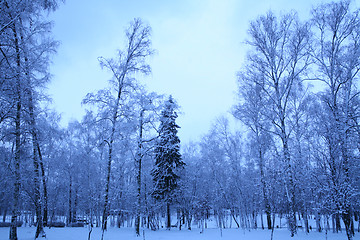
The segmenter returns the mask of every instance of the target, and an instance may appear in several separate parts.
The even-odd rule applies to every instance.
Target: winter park
[[[50,240],[181,239],[194,240],[201,239],[306,240],[360,240],[360,88],[360,0],[248,1],[242,0],[157,1],[37,0],[0,0],[0,240],[46,239]]]

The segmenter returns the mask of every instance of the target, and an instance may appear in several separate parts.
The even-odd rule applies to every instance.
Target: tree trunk
[[[3,217],[2,221],[5,222],[6,220],[7,212],[7,208],[6,206],[3,212]]]
[[[182,216],[181,209],[179,208],[177,208],[177,224],[180,231],[182,228],[182,218],[181,220]]]
[[[142,168],[142,144],[143,138],[142,140],[143,132],[143,116],[144,110],[143,108],[140,112],[139,127],[139,131],[138,150],[137,155],[135,160],[137,167],[137,201],[136,212],[135,227],[136,235],[140,237],[140,229],[141,209],[141,184],[142,178],[141,180]]]
[[[306,233],[309,233],[309,218],[307,214],[305,213],[303,214],[304,218],[305,229]]]
[[[17,220],[19,208],[20,186],[20,151],[21,141],[20,137],[21,133],[20,127],[21,109],[20,95],[18,100],[16,109],[15,130],[15,159],[14,163],[15,167],[14,171],[15,177],[14,187],[13,204],[12,215],[11,219],[10,234],[9,239],[12,240],[17,240]]]
[[[346,232],[346,233],[348,240],[352,240],[353,238],[353,233],[351,229],[351,214],[347,212],[343,212],[345,213],[342,213],[342,218],[345,226]]]
[[[316,223],[316,228],[318,232],[322,232],[321,223],[321,215],[317,212],[315,213]]]
[[[106,230],[107,228],[108,207],[109,197],[110,179],[111,174],[111,170],[112,152],[112,140],[109,147],[109,154],[107,168],[107,170],[106,185],[105,190],[104,207],[102,221],[102,231]]]
[[[102,231],[101,240],[103,240],[105,230],[107,230],[107,222],[109,209],[109,193],[110,187],[111,169],[112,155],[114,138],[115,132],[115,124],[117,117],[117,110],[116,110],[113,117],[113,124],[110,138],[110,142],[108,142],[109,146],[108,158],[107,169],[106,185],[105,190],[105,194],[104,205],[102,223]],[[119,103],[119,98],[117,102],[118,103]],[[117,103],[116,107],[118,107]]]
[[[16,63],[18,72],[18,76],[16,78],[16,95],[15,99],[16,103],[15,129],[15,146],[14,169],[14,173],[15,177],[14,186],[13,204],[11,222],[9,237],[10,240],[17,240],[17,220],[19,208],[20,188],[20,165],[21,149],[20,151],[21,145],[21,113],[22,109],[21,94],[21,83],[20,76],[21,70],[20,51],[17,32],[16,31],[15,23],[12,24],[12,29],[14,36],[14,42],[16,53]]]
[[[256,211],[253,211],[252,215],[253,217],[253,224],[254,222],[253,228],[256,229],[257,229],[257,215]]]
[[[190,212],[188,211],[186,211],[186,217],[188,230],[191,230],[192,229],[191,224],[192,226],[192,216]]]
[[[41,177],[43,189],[43,198],[44,202],[43,207],[43,222],[44,226],[47,226],[48,224],[48,196],[46,180],[44,165],[41,150],[40,145],[38,139],[37,141],[37,148],[39,156],[39,160],[41,172]]]
[[[170,208],[170,204],[168,201],[166,205],[167,207],[167,222],[166,226],[167,230],[170,230],[171,228],[171,215]]]
[[[240,228],[240,226],[236,218],[236,216],[234,210],[231,210],[231,214],[235,223],[237,226],[237,228]],[[261,217],[262,227],[263,225],[263,220]]]
[[[96,215],[96,222],[95,226],[98,227],[100,227],[101,217],[101,211],[98,209],[97,208]]]
[[[268,198],[267,190],[267,186],[265,180],[264,164],[263,155],[261,148],[260,146],[259,153],[259,161],[260,175],[262,186],[263,197],[265,206],[265,211],[267,218],[267,228],[270,230],[272,228],[271,217],[271,209]]]
[[[273,240],[274,231],[275,227],[274,224],[275,226],[275,213],[273,213],[273,216],[272,221],[273,225],[271,227],[271,240]],[[281,217],[280,219],[280,227],[281,225]]]
[[[78,189],[76,186],[75,192],[75,196],[74,205],[73,212],[72,216],[73,214],[72,222],[77,222],[77,216],[78,200]]]
[[[68,225],[72,223],[73,218],[72,205],[72,177],[70,172],[69,175],[70,173],[69,188],[69,194],[68,209],[69,207],[67,222]]]
[[[110,141],[106,143],[108,143],[109,147],[108,155],[107,172],[106,182],[105,193],[104,205],[102,223],[102,235],[101,240],[103,240],[104,232],[107,228],[107,222],[109,207],[109,193],[110,187],[111,169],[112,155],[113,149],[113,145],[115,134],[117,117],[118,113],[118,108],[120,103],[121,91],[121,85],[120,88],[118,92],[118,95],[115,106],[114,105],[114,110],[112,118],[112,128],[111,130]]]
[[[271,214],[270,207],[269,205],[269,209],[266,210],[267,224],[268,229],[271,230],[273,225],[272,224]]]
[[[34,135],[35,135],[33,132],[33,155],[34,175],[34,191],[36,219],[36,227],[37,227],[35,235],[35,239],[39,237],[46,237],[46,236],[43,225],[42,205],[40,187],[39,175],[40,175],[38,158],[37,154],[36,141]],[[30,115],[32,115],[32,109],[30,106]]]
[[[290,156],[290,154],[287,142],[286,132],[284,130],[283,134],[283,148],[286,167],[287,183],[287,196],[289,207],[289,212],[288,221],[291,234],[291,238],[292,236],[293,238],[297,231],[296,215],[295,206],[295,188],[294,179],[292,171],[292,166]],[[283,119],[282,123],[283,129],[285,129],[285,124]]]
[[[340,215],[341,214],[337,213],[335,215],[335,222],[336,228],[336,232],[337,234],[340,230],[341,233],[341,228]]]
[[[33,155],[34,177],[34,191],[36,219],[36,227],[37,227],[35,235],[35,239],[39,237],[46,237],[43,224],[42,203],[40,180],[39,181],[40,175],[39,152],[39,145],[37,137],[36,127],[36,123],[34,113],[34,106],[32,92],[30,87],[31,83],[29,79],[27,92],[28,96],[28,106],[29,110],[30,122],[29,121],[31,131],[32,139]],[[26,66],[28,61],[25,57]],[[27,75],[29,74],[27,69]]]

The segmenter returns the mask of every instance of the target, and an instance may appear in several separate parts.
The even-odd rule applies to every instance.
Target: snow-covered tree
[[[269,201],[268,184],[266,180],[266,153],[270,147],[271,142],[270,127],[270,120],[265,115],[267,105],[266,100],[266,93],[262,87],[253,80],[262,78],[261,73],[248,69],[248,71],[240,72],[238,75],[238,97],[244,101],[242,103],[235,106],[233,111],[234,117],[242,121],[249,130],[248,139],[251,143],[250,144],[252,151],[252,155],[255,156],[255,161],[258,166],[260,179],[262,190],[263,204],[267,219],[267,226],[270,230],[272,226],[271,219],[271,207]]]
[[[350,240],[354,234],[353,225],[353,210],[356,199],[356,187],[353,182],[358,163],[358,152],[357,141],[359,137],[357,132],[358,120],[359,92],[357,88],[358,84],[360,64],[360,43],[359,10],[351,11],[351,1],[342,0],[342,1],[320,5],[312,10],[312,19],[315,36],[312,54],[315,64],[315,78],[323,83],[325,87],[324,91],[319,94],[323,111],[318,114],[318,133],[323,137],[325,153],[323,163],[325,167],[323,174],[326,180],[322,187],[327,199],[322,206],[337,216],[341,216],[344,222],[348,239]]]
[[[39,135],[40,135],[37,125],[37,116],[40,111],[39,102],[44,99],[43,89],[50,79],[48,69],[50,62],[49,56],[54,52],[57,44],[50,36],[51,28],[51,23],[46,19],[45,15],[51,11],[55,10],[58,4],[58,0],[50,1],[37,0],[35,1],[9,1],[5,0],[0,2],[0,8],[2,13],[0,17],[0,40],[1,44],[0,67],[1,71],[0,76],[2,80],[0,86],[1,91],[0,102],[4,103],[0,109],[0,123],[8,119],[6,127],[13,128],[11,131],[14,137],[13,141],[15,146],[14,157],[14,171],[15,175],[12,220],[12,225],[10,229],[10,239],[17,239],[16,228],[16,224],[18,212],[20,191],[20,172],[21,158],[29,158],[26,155],[27,150],[22,142],[27,143],[26,139],[31,137],[32,152],[31,157],[33,161],[33,176],[34,202],[37,218],[37,230],[34,238],[45,235],[43,229],[43,215],[46,215],[46,211],[43,207],[46,203],[46,188]]]
[[[179,126],[177,125],[175,121],[178,116],[176,110],[177,110],[177,106],[171,95],[166,102],[163,110],[161,114],[159,132],[159,138],[156,144],[155,150],[155,165],[152,173],[154,185],[153,196],[156,200],[161,200],[166,204],[167,218],[166,228],[170,230],[171,226],[171,218],[170,205],[175,199],[175,191],[178,185],[179,174],[179,170],[183,168],[184,164],[181,157],[180,150],[180,140],[177,135]]]
[[[118,59],[113,59],[99,58],[102,67],[110,71],[113,76],[110,82],[110,89],[101,90],[94,94],[88,94],[83,102],[86,104],[92,104],[98,107],[99,120],[104,122],[108,127],[108,135],[104,141],[108,146],[108,156],[106,177],[104,207],[102,223],[103,234],[107,226],[107,222],[109,211],[109,196],[112,164],[114,156],[114,144],[120,139],[120,126],[122,121],[126,121],[125,117],[130,111],[129,101],[131,101],[133,91],[139,88],[137,80],[134,77],[135,74],[143,74],[148,75],[151,71],[151,67],[146,63],[148,56],[152,55],[153,51],[151,47],[151,27],[143,23],[141,19],[134,19],[126,31],[126,45],[123,51],[118,50]]]
[[[137,97],[137,103],[132,106],[137,109],[138,113],[138,117],[134,119],[138,120],[137,129],[137,133],[135,138],[136,144],[136,152],[134,155],[135,165],[137,173],[136,172],[137,191],[136,195],[137,199],[136,206],[135,231],[138,237],[140,235],[140,226],[141,216],[144,212],[143,210],[144,206],[143,202],[144,198],[144,194],[143,185],[143,162],[153,149],[155,143],[157,138],[155,124],[158,120],[157,111],[159,107],[160,100],[160,96],[155,93],[148,93],[144,90],[142,90]],[[145,213],[147,215],[149,214]]]
[[[291,126],[291,120],[289,117],[292,110],[289,103],[295,85],[300,82],[309,64],[309,47],[310,37],[308,24],[301,23],[295,13],[286,14],[278,17],[272,12],[268,12],[267,14],[259,17],[250,24],[249,32],[250,38],[247,43],[253,48],[248,57],[248,62],[246,71],[254,71],[256,75],[245,80],[251,81],[263,92],[265,105],[261,114],[272,124],[271,129],[271,133],[276,137],[279,150],[282,154],[282,161],[284,172],[284,185],[287,194],[288,210],[288,221],[292,237],[297,232],[296,218],[296,207],[294,162],[291,156],[290,142]]]

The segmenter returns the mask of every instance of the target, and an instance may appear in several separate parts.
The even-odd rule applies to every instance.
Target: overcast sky
[[[243,43],[247,37],[247,32],[249,21],[254,20],[258,15],[266,13],[270,9],[276,13],[285,12],[296,9],[302,19],[307,17],[313,5],[325,1],[313,0],[194,0],[86,0],[68,0],[52,16],[55,24],[53,30],[55,37],[61,44],[55,57],[51,69],[53,80],[49,87],[49,92],[53,99],[53,106],[62,116],[62,123],[65,127],[71,119],[81,120],[84,110],[80,103],[88,92],[93,92],[107,86],[107,81],[111,76],[100,68],[97,58],[101,56],[106,57],[115,57],[116,50],[124,47],[124,30],[133,18],[140,17],[152,27],[152,35],[153,47],[158,51],[151,59],[152,75],[143,79],[149,91],[154,91],[160,94],[172,94],[181,107],[182,114],[178,117],[178,123],[181,127],[179,134],[181,141],[197,140],[207,132],[212,123],[219,115],[227,113],[235,102],[236,80],[236,72],[240,70],[246,54],[246,47]]]

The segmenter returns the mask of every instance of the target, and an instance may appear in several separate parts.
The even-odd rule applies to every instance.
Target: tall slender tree
[[[142,189],[143,181],[143,161],[146,156],[150,153],[153,148],[155,140],[157,139],[156,134],[156,130],[154,126],[158,118],[156,114],[158,108],[160,97],[155,93],[148,93],[145,91],[141,91],[138,97],[137,105],[139,109],[139,114],[137,128],[138,132],[136,138],[137,145],[136,149],[136,153],[134,157],[136,170],[137,191],[136,195],[137,199],[136,206],[135,231],[137,236],[140,236],[140,224],[142,211],[143,201],[143,196],[144,194]]]
[[[254,71],[254,75],[244,81],[252,81],[256,88],[260,88],[264,97],[263,101],[267,104],[262,110],[261,114],[271,123],[271,133],[275,135],[279,142],[280,150],[282,155],[284,174],[284,180],[288,205],[288,221],[292,237],[296,232],[296,205],[295,186],[294,165],[291,156],[290,142],[291,128],[291,120],[289,117],[291,110],[289,104],[295,84],[299,83],[307,68],[310,62],[309,47],[310,37],[309,30],[309,25],[301,23],[295,13],[283,15],[278,18],[274,13],[268,12],[266,15],[258,17],[256,20],[251,22],[249,30],[250,38],[247,43],[253,48],[248,57],[248,71]],[[252,74],[242,74],[246,77]]]
[[[105,121],[109,121],[108,138],[103,140],[108,144],[108,156],[104,199],[104,203],[102,223],[102,239],[107,226],[107,222],[109,211],[109,198],[111,171],[114,153],[114,144],[120,135],[119,131],[119,127],[121,120],[127,112],[124,108],[131,98],[131,94],[134,90],[139,88],[138,83],[134,77],[135,74],[141,73],[146,75],[151,73],[151,69],[146,61],[148,56],[152,55],[154,51],[151,47],[151,28],[142,22],[142,20],[137,18],[132,21],[129,27],[126,31],[126,36],[127,42],[123,51],[118,50],[118,60],[112,59],[99,58],[102,67],[107,69],[112,73],[113,77],[110,81],[111,86],[110,90],[101,90],[96,94],[88,94],[82,103],[96,104],[99,109],[99,119]]]
[[[255,71],[250,70],[245,72],[240,72],[238,75],[239,84],[238,93],[240,98],[244,100],[243,104],[235,105],[233,113],[235,117],[243,122],[251,131],[249,137],[253,143],[252,145],[255,152],[258,168],[259,166],[260,179],[262,190],[263,202],[267,219],[267,226],[270,230],[272,226],[271,217],[271,208],[269,198],[268,188],[266,178],[266,162],[265,155],[270,146],[270,139],[271,137],[269,132],[270,122],[268,118],[264,114],[267,106],[266,101],[265,92],[259,84],[256,84],[257,80],[253,79],[261,79],[262,75]]]
[[[155,165],[152,173],[154,186],[153,197],[157,200],[161,200],[166,204],[167,219],[166,226],[169,231],[171,227],[171,216],[170,205],[175,199],[175,191],[178,185],[178,180],[180,177],[178,171],[184,166],[184,162],[182,160],[180,152],[180,140],[177,135],[179,126],[177,125],[175,121],[178,116],[176,110],[177,106],[171,95],[166,102],[163,110],[161,114],[159,133],[159,138],[155,150]]]

